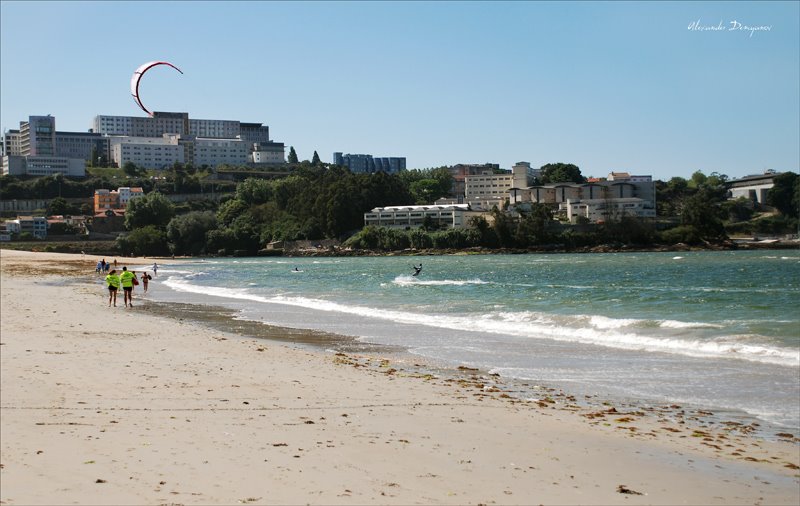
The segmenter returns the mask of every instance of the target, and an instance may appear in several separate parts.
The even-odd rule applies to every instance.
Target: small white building
[[[729,182],[729,199],[736,199],[742,197],[746,198],[751,201],[761,204],[765,204],[767,195],[770,189],[774,187],[774,177],[778,174],[772,170],[762,175],[756,175],[748,176]]]
[[[655,209],[646,207],[644,199],[630,198],[595,199],[568,200],[559,205],[559,211],[566,211],[568,220],[574,224],[580,215],[592,223],[603,222],[610,219],[618,219],[624,216],[629,216],[641,218],[655,218],[656,214]]]
[[[271,144],[254,143],[252,152],[248,158],[248,162],[255,164],[270,165],[280,165],[285,163],[284,148],[283,143],[269,143]]]

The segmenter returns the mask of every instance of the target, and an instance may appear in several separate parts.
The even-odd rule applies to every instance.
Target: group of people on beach
[[[116,303],[117,293],[120,287],[123,289],[125,307],[133,307],[132,301],[133,289],[140,284],[140,278],[136,275],[136,271],[129,271],[126,266],[122,266],[122,270],[118,275],[116,269],[111,270],[105,278],[109,294],[108,305],[116,307]],[[144,293],[147,293],[149,282],[152,278],[146,271],[142,271],[141,282]],[[153,265],[153,276],[157,275],[158,266],[156,262]]]
[[[108,273],[110,268],[111,264],[106,262],[104,258],[97,262],[96,268],[96,272],[99,273]],[[117,260],[115,258],[114,260],[114,267],[116,268],[117,264]]]

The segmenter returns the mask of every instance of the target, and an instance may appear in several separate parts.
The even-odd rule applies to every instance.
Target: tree
[[[128,161],[124,163],[122,168],[124,173],[130,177],[134,177],[138,175],[138,171],[139,171],[138,167],[132,162]]]
[[[698,188],[707,183],[708,177],[704,175],[702,171],[698,170],[693,173],[691,177],[689,182],[689,186],[693,188]]]
[[[230,225],[234,220],[247,211],[249,206],[241,200],[237,199],[231,199],[220,205],[217,214],[218,223],[224,226]]]
[[[61,197],[57,197],[49,202],[47,210],[49,216],[60,215],[66,215],[71,214],[72,206],[69,205],[65,199]]]
[[[198,255],[205,251],[207,232],[217,229],[217,219],[213,212],[209,211],[194,211],[186,214],[174,217],[167,226],[166,232],[166,236],[169,241],[173,253],[181,254]]]
[[[774,186],[768,191],[766,198],[766,203],[771,206],[775,207],[779,212],[785,216],[797,218],[800,213],[800,176],[792,172],[786,172],[774,176],[773,181]]]
[[[686,199],[681,214],[681,224],[693,227],[698,233],[701,239],[719,239],[725,237],[725,231],[721,220],[723,211],[719,205],[719,200],[712,190],[702,188],[699,192]]]
[[[320,165],[321,161],[319,156],[316,150],[315,150],[311,161],[312,165],[316,166]]]
[[[559,163],[550,163],[541,167],[542,173],[541,179],[544,184],[548,184],[564,182],[582,183],[586,182],[586,178],[582,176],[579,167],[573,164]]]
[[[290,150],[288,157],[288,163],[293,164],[299,163],[298,157],[293,146],[292,147],[291,145]]]
[[[148,225],[143,227],[135,229],[128,234],[119,236],[116,241],[117,248],[125,255],[132,253],[138,256],[152,256],[165,255],[169,252],[167,244],[165,232],[153,225]]]
[[[163,230],[174,216],[175,212],[174,205],[165,197],[157,192],[153,192],[147,195],[133,199],[128,203],[125,216],[125,226],[128,230],[132,230],[143,227],[148,225],[152,225]]]

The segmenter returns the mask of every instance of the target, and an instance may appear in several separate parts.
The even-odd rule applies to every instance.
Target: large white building
[[[656,197],[655,184],[650,176],[632,176],[626,173],[616,173],[612,172],[606,180],[583,183],[560,183],[527,187],[519,191],[513,191],[509,198],[513,204],[536,203],[558,206],[559,211],[565,212],[570,221],[574,223],[580,215],[592,222],[604,221],[608,219],[625,215],[647,218],[656,218]]]
[[[165,134],[160,137],[141,137],[119,136],[110,137],[111,155],[111,160],[121,167],[130,162],[139,167],[150,169],[162,169],[172,166],[175,162],[185,163],[185,153],[184,146],[179,143],[181,136],[174,134]]]
[[[269,140],[269,127],[259,123],[249,123],[231,120],[190,119],[188,113],[154,112],[154,117],[95,116],[92,125],[93,131],[106,136],[121,136],[135,138],[158,138],[170,135],[178,136],[185,150],[181,163],[190,163],[196,166],[239,165],[251,164],[256,165],[277,165],[285,163],[284,144]],[[142,165],[149,168],[160,168],[146,165]],[[118,162],[112,152],[112,159]]]
[[[146,169],[163,169],[177,162],[199,166],[239,165],[271,166],[285,163],[284,143],[270,141],[269,127],[260,123],[248,123],[231,120],[190,119],[188,113],[172,112],[155,112],[153,117],[143,117],[99,115],[94,118],[90,132],[56,132],[54,116],[30,116],[27,121],[20,122],[20,129],[6,131],[2,144],[3,155],[13,158],[3,161],[4,173],[43,175],[59,172],[68,175],[85,176],[85,160],[105,157],[120,167],[129,162]],[[40,157],[26,160],[12,157]],[[83,169],[77,168],[83,162]]]
[[[479,175],[465,175],[465,196],[467,201],[476,200],[496,199],[507,200],[510,192],[513,188],[520,189],[527,188],[527,182],[529,165],[518,164],[513,167],[511,172],[498,174],[488,170]]]
[[[85,177],[85,161],[81,159],[52,156],[24,156],[13,155],[2,157],[2,175],[18,175],[51,176],[55,174],[62,174],[66,176]]]

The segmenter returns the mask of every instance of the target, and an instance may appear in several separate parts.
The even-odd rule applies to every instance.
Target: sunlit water
[[[704,408],[745,412],[777,426],[798,430],[800,416],[800,251],[765,251],[657,253],[498,255],[403,257],[211,259],[159,266],[158,285],[172,289],[150,291],[153,298],[208,304],[222,304],[240,310],[240,317],[277,325],[322,330],[357,337],[367,342],[405,346],[411,353],[451,364],[485,368],[506,377],[531,380],[559,386],[573,393],[605,395],[656,403],[680,403]],[[419,277],[412,277],[412,263],[424,265]]]

